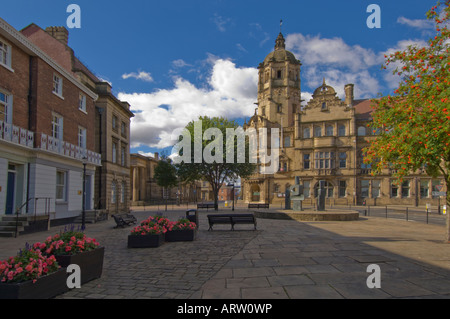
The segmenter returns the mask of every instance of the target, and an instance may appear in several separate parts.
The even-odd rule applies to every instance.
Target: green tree
[[[180,157],[184,156],[184,160],[176,164],[178,175],[183,182],[190,182],[198,180],[203,180],[209,182],[212,188],[214,199],[215,209],[218,210],[218,197],[219,191],[224,182],[228,180],[233,180],[239,177],[244,178],[250,176],[256,170],[256,165],[249,162],[249,152],[248,141],[246,138],[243,144],[240,144],[239,137],[233,135],[232,139],[227,140],[227,136],[231,136],[230,131],[235,132],[240,129],[239,125],[235,122],[222,117],[215,117],[211,118],[204,116],[197,121],[190,122],[185,128],[189,133],[190,141],[185,141],[184,147],[176,149]],[[219,129],[214,131],[219,134],[209,136],[210,129]],[[244,155],[238,145],[244,145],[245,151]],[[201,122],[201,131],[196,132],[196,127],[199,128]],[[186,152],[191,153],[188,157]],[[239,154],[244,156],[239,158]]]
[[[386,57],[384,69],[389,65],[397,66],[393,72],[401,77],[401,81],[394,94],[373,100],[373,130],[380,130],[380,134],[365,150],[365,163],[371,163],[375,174],[380,173],[382,169],[391,168],[398,183],[411,172],[424,168],[430,176],[443,176],[447,187],[447,207],[450,203],[450,146],[450,122],[449,105],[450,89],[449,26],[450,0],[439,2],[427,13],[427,18],[435,23],[435,35],[430,39],[425,47],[410,46],[404,51],[398,51]],[[450,241],[450,217],[447,222],[447,232],[446,241]]]
[[[158,186],[163,187],[164,191],[166,191],[171,188],[178,185],[178,181],[177,174],[175,166],[171,162],[171,160],[163,157],[158,163],[155,167],[154,172],[154,177]],[[165,198],[166,206],[167,211],[167,198]]]

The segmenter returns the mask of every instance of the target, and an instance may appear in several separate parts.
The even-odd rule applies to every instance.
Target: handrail
[[[16,221],[15,234],[15,238],[17,238],[18,230],[18,223],[19,213],[22,209],[24,206],[28,205],[28,202],[33,199],[31,198],[28,199],[24,202],[26,203],[23,203],[18,209],[17,207],[16,214]]]
[[[29,198],[21,206],[17,208],[16,213],[16,219],[15,234],[15,238],[17,238],[18,232],[18,227],[19,213],[23,208],[24,206],[28,205],[29,201],[33,200],[34,199],[34,218],[36,222],[36,213],[37,201],[41,199],[45,199],[45,215],[49,215],[48,216],[50,220],[50,204],[51,198]]]

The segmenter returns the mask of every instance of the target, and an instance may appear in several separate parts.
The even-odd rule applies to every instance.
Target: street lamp
[[[232,183],[228,183],[227,186],[232,186],[232,211],[236,210],[235,209],[235,202],[234,204],[235,196],[235,186],[234,182]]]

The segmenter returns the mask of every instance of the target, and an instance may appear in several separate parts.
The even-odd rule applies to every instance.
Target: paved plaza
[[[229,225],[216,225],[213,231],[208,231],[207,215],[215,212],[199,211],[199,230],[195,241],[165,243],[158,248],[132,249],[127,248],[127,237],[132,227],[114,229],[114,219],[87,225],[86,235],[96,238],[105,248],[103,276],[56,298],[110,299],[115,298],[133,299],[146,298],[181,299],[327,299],[384,298],[450,298],[450,245],[443,242],[445,231],[443,226],[374,217],[361,217],[359,221],[333,222],[302,222],[291,220],[258,219],[258,230],[254,231],[252,225],[237,225],[235,231],[230,231]],[[60,231],[63,227],[53,227],[50,231],[20,236],[16,238],[0,238],[0,260],[15,255],[25,244],[40,241]],[[367,279],[372,274],[367,272],[367,267],[372,264],[380,265],[381,274],[381,288],[368,288]],[[183,217],[186,209],[181,208],[161,212],[169,218]],[[157,212],[146,209],[133,211],[139,221]]]

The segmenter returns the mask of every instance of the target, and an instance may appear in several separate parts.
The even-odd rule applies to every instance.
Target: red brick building
[[[98,96],[78,79],[75,74],[66,68],[64,59],[56,60],[52,58],[21,33],[0,18],[0,216],[11,215],[18,211],[25,217],[40,216],[55,223],[71,219],[80,214],[83,209],[93,209],[93,190],[95,168],[101,164],[101,155],[95,152],[95,107],[94,103]],[[85,190],[83,199],[83,179],[85,183]]]

